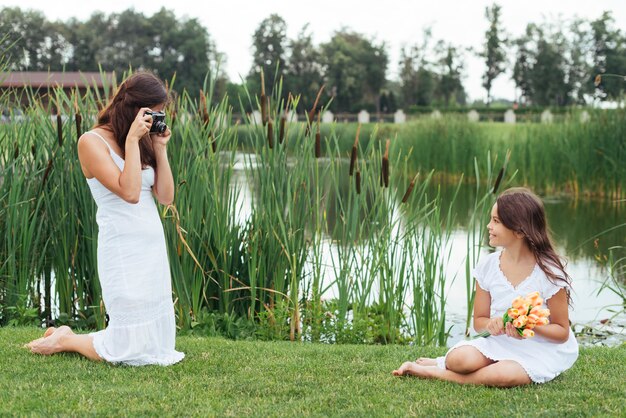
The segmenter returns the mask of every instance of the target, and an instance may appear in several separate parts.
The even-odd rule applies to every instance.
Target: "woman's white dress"
[[[128,203],[110,191],[95,178],[86,179],[97,206],[96,218],[99,230],[97,252],[98,271],[104,303],[109,317],[109,323],[106,329],[91,334],[95,350],[105,361],[136,366],[155,364],[168,366],[184,359],[184,354],[175,350],[175,340],[176,330],[168,259],[163,228],[152,193],[155,177],[154,168],[142,169],[142,182],[140,198],[137,204]],[[93,131],[89,132],[100,138],[107,146],[114,162],[123,171],[124,160],[114,152],[105,139]]]
[[[468,345],[476,348],[487,358],[498,361],[503,360],[512,360],[520,364],[534,383],[543,383],[551,380],[572,366],[578,357],[578,344],[573,333],[570,328],[568,341],[561,343],[554,343],[538,335],[531,338],[518,340],[504,335],[461,341],[451,348],[448,353],[459,347]],[[500,256],[503,251],[498,251],[485,257],[474,270],[474,276],[482,289],[490,293],[491,299],[491,317],[502,316],[517,296],[524,296],[538,290],[545,303],[566,284],[553,284],[537,264],[527,279],[514,288],[503,273],[500,267]],[[440,368],[445,368],[445,356],[437,358],[437,363]]]

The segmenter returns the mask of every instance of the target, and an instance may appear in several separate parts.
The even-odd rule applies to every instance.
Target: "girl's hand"
[[[135,141],[138,143],[150,130],[152,123],[152,116],[144,114],[145,112],[151,110],[148,108],[141,108],[135,118],[130,127],[129,131],[127,135],[127,141]]]
[[[160,134],[159,133],[155,133],[151,134],[152,142],[153,140],[153,145],[165,147],[169,141],[171,137],[172,132],[171,131],[168,127],[164,133]]]
[[[504,334],[504,323],[502,317],[497,317],[493,318],[490,318],[489,321],[486,326],[486,330],[492,335],[495,336]]]
[[[523,339],[523,338],[519,333],[517,329],[513,326],[511,322],[507,322],[505,328],[505,332],[507,336],[517,339]]]

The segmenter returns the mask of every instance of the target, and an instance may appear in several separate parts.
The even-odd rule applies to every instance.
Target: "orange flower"
[[[527,323],[526,327],[528,328],[529,325],[533,326],[537,324],[538,320],[540,319],[537,315],[533,314],[529,314],[527,317]]]
[[[535,333],[530,329],[524,329],[522,334],[523,338],[529,338],[534,337]]]
[[[539,291],[535,291],[527,295],[526,298],[533,307],[537,306],[541,306],[543,304],[543,300],[540,295]]]
[[[539,317],[541,317],[540,316],[539,312],[543,309],[539,306],[533,306],[533,307],[529,313],[529,314],[533,314]]]
[[[521,315],[518,317],[512,322],[514,327],[517,328],[521,328],[525,326],[527,322],[527,316],[525,315]]]
[[[549,317],[550,314],[550,310],[548,309],[540,309],[537,314],[540,317],[546,318]]]
[[[514,319],[516,319],[520,314],[519,310],[514,308],[510,308],[507,312],[509,318]]]
[[[517,309],[521,311],[523,311],[523,309],[527,303],[522,297],[517,297],[513,300],[512,305],[512,307]]]
[[[541,317],[537,320],[536,325],[537,326],[547,325],[549,322],[549,321],[547,317]]]

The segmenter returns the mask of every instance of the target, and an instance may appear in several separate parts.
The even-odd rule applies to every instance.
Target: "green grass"
[[[176,346],[188,356],[183,362],[168,368],[156,367],[131,368],[91,362],[71,354],[42,357],[31,354],[21,346],[42,333],[36,328],[0,328],[0,415],[52,415],[161,416],[404,416],[408,415],[543,416],[624,416],[623,401],[626,394],[623,383],[626,372],[626,347],[584,349],[574,367],[550,383],[510,389],[462,386],[443,382],[393,377],[389,372],[406,359],[443,354],[446,349],[397,346],[326,345],[280,342],[238,342],[215,338],[179,337]]]

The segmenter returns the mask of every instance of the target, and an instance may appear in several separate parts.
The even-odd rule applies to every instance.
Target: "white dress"
[[[578,344],[573,333],[570,328],[568,341],[561,343],[554,343],[538,335],[531,338],[518,340],[505,335],[482,337],[470,340],[461,341],[452,347],[446,355],[458,347],[469,345],[475,347],[486,357],[494,361],[507,360],[512,360],[520,364],[534,383],[543,383],[551,380],[572,366],[578,357]],[[514,288],[503,273],[500,267],[500,256],[503,251],[498,251],[485,257],[474,270],[474,276],[482,289],[490,293],[491,299],[491,317],[502,316],[511,305],[514,298],[518,296],[524,296],[535,291],[539,291],[545,305],[548,299],[558,292],[566,283],[553,284],[537,264],[530,276]],[[438,366],[445,369],[445,357],[438,357],[437,362]]]
[[[94,349],[100,357],[109,362],[137,366],[155,364],[168,366],[184,359],[184,354],[175,350],[175,338],[176,330],[170,278],[170,273],[163,228],[152,193],[155,177],[154,168],[142,169],[142,183],[140,196],[138,204],[128,203],[103,186],[95,177],[86,180],[97,206],[96,218],[98,226],[97,264],[103,299],[109,318],[107,329],[92,333]],[[124,160],[114,152],[104,138],[91,131],[105,143],[115,164],[123,171]]]

